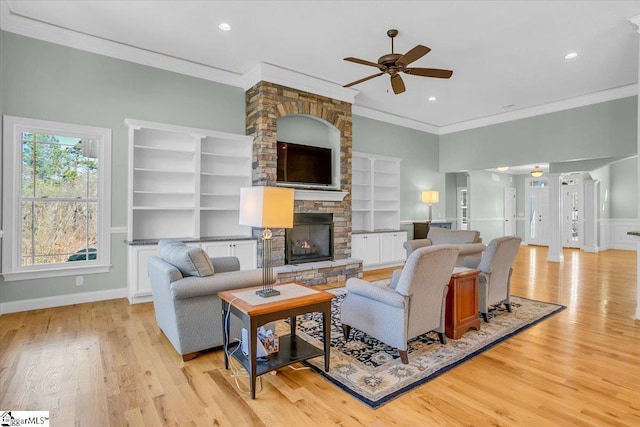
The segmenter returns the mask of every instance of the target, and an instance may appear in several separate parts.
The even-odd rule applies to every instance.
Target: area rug
[[[469,330],[459,340],[447,339],[447,345],[440,344],[436,333],[430,332],[409,341],[409,364],[403,365],[395,349],[360,331],[352,329],[350,341],[345,342],[340,324],[340,305],[346,294],[346,288],[328,290],[336,295],[332,303],[330,372],[324,372],[324,357],[313,358],[303,363],[372,408],[376,408],[425,383],[516,334],[563,310],[564,306],[512,296],[512,313],[507,312],[504,307],[490,310],[489,323],[481,322],[480,331]],[[322,347],[322,315],[317,312],[298,317],[297,333],[306,340],[318,346]]]

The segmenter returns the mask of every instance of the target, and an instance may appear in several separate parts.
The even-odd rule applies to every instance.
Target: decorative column
[[[632,234],[638,236],[639,241],[637,245],[637,255],[636,278],[637,283],[636,304],[635,318],[640,320],[640,225],[637,230],[628,234]],[[640,154],[640,94],[638,96],[638,117],[637,124],[638,128],[637,137],[638,148],[637,153]],[[628,19],[636,26],[636,30],[640,35],[640,15]],[[640,155],[637,157],[638,167],[638,189],[640,189]],[[640,216],[640,196],[637,203],[637,216]],[[639,62],[638,70],[639,76],[639,83],[640,81],[640,60]],[[640,42],[638,46],[639,53],[640,51]]]
[[[561,180],[560,178],[561,174],[555,173],[548,175],[549,191],[549,204],[548,208],[549,216],[549,244],[547,261],[556,262],[563,262],[562,223],[562,214],[563,210],[562,203]]]

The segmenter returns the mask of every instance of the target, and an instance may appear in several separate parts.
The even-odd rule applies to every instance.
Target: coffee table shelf
[[[258,359],[256,375],[259,376],[266,373],[291,364],[304,361],[308,359],[324,355],[324,350],[313,345],[298,336],[285,335],[279,338],[279,349],[278,353],[271,354],[265,361]],[[250,367],[248,357],[238,349],[233,353],[233,357],[240,362],[245,369],[249,372]]]

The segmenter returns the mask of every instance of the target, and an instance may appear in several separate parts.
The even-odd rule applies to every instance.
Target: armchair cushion
[[[204,250],[198,247],[192,247],[186,246],[183,242],[171,240],[163,239],[158,242],[158,251],[162,259],[173,265],[180,270],[183,276],[193,276],[204,277],[214,275],[214,269],[210,259]]]
[[[433,245],[444,244],[462,244],[479,243],[479,231],[471,230],[452,230],[434,227],[429,230],[428,238]]]
[[[346,287],[348,292],[358,295],[399,308],[404,308],[404,297],[391,288],[386,286],[381,286],[373,285],[369,282],[358,278],[352,278],[347,280]]]

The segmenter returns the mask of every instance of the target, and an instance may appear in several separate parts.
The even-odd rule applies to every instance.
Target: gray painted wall
[[[638,170],[638,162],[636,158],[632,158],[613,163],[610,168],[611,218],[626,219],[638,218],[638,189],[631,184],[636,181]]]
[[[154,68],[102,56],[4,32],[0,40],[1,62],[2,114],[102,127],[112,129],[112,227],[127,227],[127,130],[124,124],[125,117],[245,134],[245,102],[243,90]],[[112,234],[112,270],[108,273],[85,276],[84,287],[76,287],[74,277],[37,280],[1,282],[0,302],[126,287],[126,247],[123,242],[126,234]]]
[[[502,165],[517,165],[544,162],[556,162],[595,158],[637,155],[637,97],[629,97],[592,105],[508,122],[440,136],[440,168],[441,172],[488,169]]]
[[[353,120],[353,150],[392,157],[402,158],[401,169],[400,220],[424,220],[428,218],[428,206],[421,202],[421,191],[432,189],[440,191],[440,202],[433,205],[433,219],[444,218],[446,202],[445,191],[445,175],[438,172],[438,136],[420,131],[354,115]]]
[[[504,221],[500,218],[504,218],[504,187],[514,187],[513,178],[511,175],[484,171],[470,171],[469,176],[470,215],[469,228],[480,231],[483,241],[487,243],[493,239],[504,235]]]

